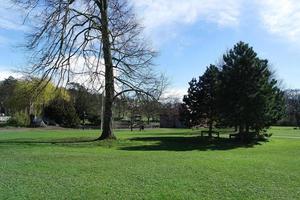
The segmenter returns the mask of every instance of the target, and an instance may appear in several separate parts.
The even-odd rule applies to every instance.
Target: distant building
[[[183,123],[180,120],[179,114],[175,114],[171,113],[169,114],[161,114],[160,117],[160,127],[163,128],[183,128],[185,127]]]
[[[180,120],[180,116],[179,111],[180,103],[171,103],[164,105],[164,107],[160,115],[160,127],[163,128],[183,128],[185,127],[184,123]]]

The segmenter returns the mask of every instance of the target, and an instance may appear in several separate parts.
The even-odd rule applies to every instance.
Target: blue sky
[[[223,53],[237,42],[241,40],[250,44],[261,58],[265,58],[269,60],[284,88],[300,88],[300,65],[299,61],[300,55],[300,0],[267,0],[263,1],[255,0],[137,0],[131,0],[137,11],[137,15],[145,27],[145,33],[159,54],[155,61],[157,68],[168,76],[171,82],[168,94],[175,96],[180,96],[187,91],[188,83],[193,77],[197,77],[203,73],[207,65],[217,63],[221,58]],[[27,63],[23,50],[15,47],[24,41],[24,32],[28,31],[27,27],[22,26],[19,15],[9,9],[8,0],[0,0],[5,2],[0,5],[0,79],[11,74],[10,70],[23,66]]]

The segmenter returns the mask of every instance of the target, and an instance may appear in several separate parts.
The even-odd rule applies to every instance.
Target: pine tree
[[[197,81],[196,78],[193,78],[189,83],[188,94],[184,96],[183,100],[185,109],[189,112],[185,112],[185,118],[187,119],[183,120],[189,122],[189,125],[192,126],[196,125],[200,123],[199,118],[198,112],[197,112],[199,105],[198,98],[199,100],[199,93],[197,85]]]
[[[218,105],[221,112],[222,118],[228,126],[239,126],[239,132],[244,138],[244,133],[249,133],[250,129],[254,130],[258,132],[267,127],[280,118],[283,112],[283,94],[277,86],[277,82],[273,77],[273,75],[269,68],[268,61],[260,59],[255,51],[249,45],[242,42],[239,42],[223,56],[224,63],[220,75],[220,80],[219,101]]]
[[[218,85],[218,77],[219,71],[217,67],[213,65],[210,65],[205,72],[199,79],[198,85],[200,93],[199,106],[198,112],[201,118],[206,121],[209,128],[210,137],[211,137],[211,133],[212,131],[213,125],[218,119],[217,99]]]
[[[219,71],[217,67],[213,65],[210,65],[202,76],[200,76],[198,82],[194,79],[189,83],[190,85],[187,97],[186,95],[183,101],[190,110],[192,123],[194,124],[205,123],[209,126],[209,136],[211,137],[212,130],[213,128],[213,124],[217,121],[218,117],[217,103],[218,81],[218,77]]]

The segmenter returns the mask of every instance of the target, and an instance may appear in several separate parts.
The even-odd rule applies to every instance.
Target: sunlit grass
[[[269,142],[249,145],[243,145],[223,139],[207,142],[199,138],[199,130],[194,131],[183,129],[160,129],[132,132],[123,130],[115,132],[119,140],[98,142],[91,141],[99,136],[100,130],[42,130],[38,129],[0,130],[0,199],[297,199],[300,195],[300,131],[289,127],[274,127],[268,131],[274,134]],[[222,137],[228,137],[225,133]]]

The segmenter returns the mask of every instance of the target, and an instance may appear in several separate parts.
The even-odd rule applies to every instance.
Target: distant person
[[[140,131],[144,130],[144,128],[145,128],[143,124],[141,125],[140,126]]]

